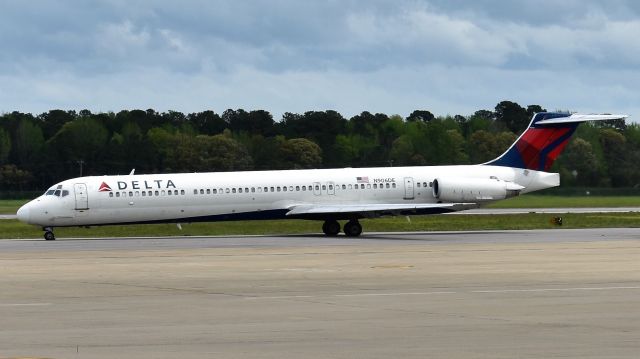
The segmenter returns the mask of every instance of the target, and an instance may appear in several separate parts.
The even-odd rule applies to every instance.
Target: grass
[[[569,207],[640,207],[640,196],[579,196],[575,197],[527,194],[525,195],[493,203],[487,206],[489,208],[546,208]],[[0,214],[15,214],[18,208],[29,200],[0,200]]]
[[[0,200],[0,214],[16,214],[17,211],[19,207],[28,202],[30,200]]]
[[[625,227],[640,227],[640,213],[605,213],[601,214],[562,214],[563,222],[562,228],[552,224],[553,215],[543,214],[519,214],[494,216],[480,215],[451,215],[417,216],[412,217],[410,222],[403,217],[393,217],[362,221],[365,232],[390,231],[438,231],[483,230],[538,229],[563,228],[602,228]],[[184,236],[219,235],[287,234],[320,233],[321,221],[279,220],[277,221],[250,221],[183,224],[183,231],[179,230],[175,224],[115,226],[105,226],[88,228],[55,228],[56,235],[60,238],[137,236]],[[23,224],[16,220],[1,220],[0,225],[0,238],[41,238],[43,233],[40,228]]]
[[[640,207],[640,196],[563,196],[541,195],[531,195],[524,195],[493,203],[487,208],[531,208],[586,207]]]

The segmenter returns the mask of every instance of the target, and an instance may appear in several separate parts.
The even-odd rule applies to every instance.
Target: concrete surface
[[[638,358],[640,345],[640,229],[599,229],[593,230],[499,231],[391,234],[373,234],[357,239],[310,236],[124,239],[39,241],[0,240],[0,357],[91,358],[455,358]]]

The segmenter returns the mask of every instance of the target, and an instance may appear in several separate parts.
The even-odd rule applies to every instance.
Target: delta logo
[[[103,181],[99,188],[99,192],[111,192],[112,190],[109,185],[104,182]]]

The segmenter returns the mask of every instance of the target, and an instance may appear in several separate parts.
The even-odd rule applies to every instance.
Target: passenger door
[[[76,183],[75,185],[74,183],[75,203],[75,209],[78,210],[85,210],[89,208],[88,205],[88,197],[87,188],[86,184],[82,183]]]

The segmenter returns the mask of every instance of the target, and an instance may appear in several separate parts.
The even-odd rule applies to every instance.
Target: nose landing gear
[[[45,231],[44,235],[44,239],[48,241],[50,241],[55,240],[55,236],[53,232],[53,228],[51,227],[44,227],[43,230]]]

